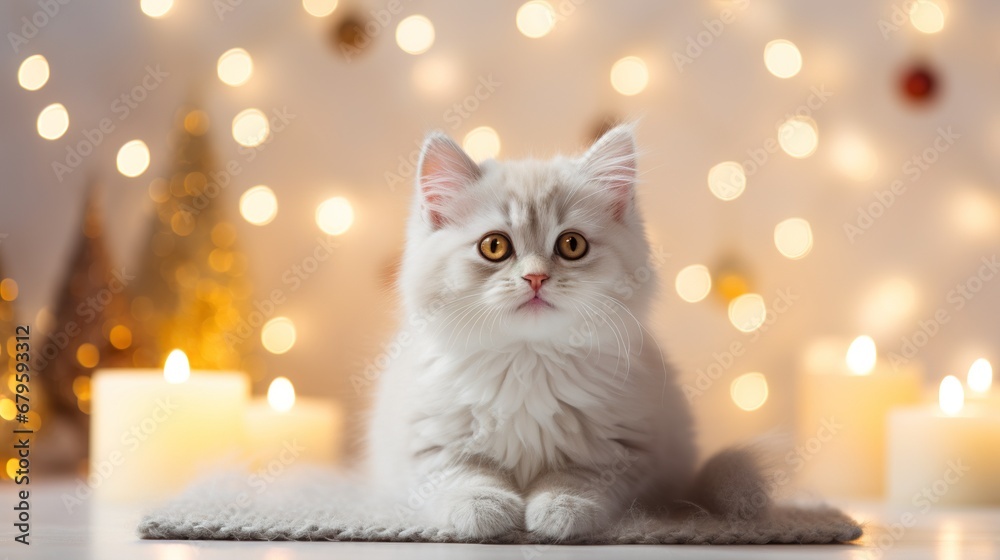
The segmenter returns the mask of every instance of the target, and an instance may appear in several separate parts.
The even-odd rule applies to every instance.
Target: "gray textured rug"
[[[327,471],[297,469],[272,476],[267,474],[228,473],[195,485],[178,498],[151,511],[140,522],[137,533],[145,539],[363,541],[467,542],[447,530],[424,526],[418,521],[423,499],[415,495],[405,502],[393,504],[377,503],[366,497],[363,487],[343,475]],[[778,506],[767,517],[751,521],[730,522],[699,513],[679,518],[653,516],[632,510],[606,532],[562,544],[757,544],[780,543],[816,544],[849,542],[860,537],[863,532],[859,524],[836,509]],[[484,542],[502,544],[551,544],[526,532],[517,532]]]

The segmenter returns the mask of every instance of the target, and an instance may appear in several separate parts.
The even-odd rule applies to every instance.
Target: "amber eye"
[[[588,244],[585,238],[581,234],[574,232],[566,232],[560,235],[556,243],[556,251],[559,255],[568,260],[576,260],[585,256],[588,250]]]
[[[482,256],[488,260],[495,262],[499,262],[504,260],[512,254],[512,245],[510,241],[504,234],[498,233],[490,233],[483,237],[479,245],[479,249]]]

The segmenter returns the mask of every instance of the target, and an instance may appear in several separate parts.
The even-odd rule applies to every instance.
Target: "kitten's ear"
[[[583,169],[589,180],[598,184],[600,188],[606,189],[613,197],[612,211],[615,219],[622,221],[632,204],[636,180],[637,152],[633,125],[619,125],[602,135],[590,148],[582,158]]]
[[[460,196],[468,186],[480,177],[482,171],[471,158],[452,140],[442,132],[436,131],[429,134],[424,142],[418,166],[417,185],[424,215],[435,230],[449,222],[455,220],[460,209],[457,203]]]

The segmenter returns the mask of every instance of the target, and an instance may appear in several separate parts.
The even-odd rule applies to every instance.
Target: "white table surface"
[[[391,558],[438,559],[491,559],[496,558],[556,560],[573,558],[618,559],[661,558],[770,558],[875,560],[887,558],[959,560],[1000,559],[1000,508],[933,508],[925,514],[914,511],[916,524],[893,537],[886,529],[908,509],[890,507],[880,504],[834,504],[866,523],[866,535],[855,545],[691,546],[557,546],[547,547],[405,543],[180,541],[143,541],[137,538],[134,527],[142,511],[135,507],[91,502],[70,514],[61,498],[71,487],[66,481],[31,484],[31,546],[26,546],[13,542],[14,485],[6,484],[0,488],[1,529],[0,556],[3,560],[26,559],[151,559],[166,560],[255,559],[276,560],[357,558],[375,560]]]

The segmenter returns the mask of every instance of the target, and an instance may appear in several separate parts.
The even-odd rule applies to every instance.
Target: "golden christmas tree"
[[[264,371],[255,353],[256,343],[255,329],[248,323],[252,286],[246,276],[248,258],[237,247],[237,228],[225,219],[222,207],[229,194],[224,190],[234,180],[228,170],[216,168],[207,134],[209,126],[208,117],[203,111],[188,108],[179,111],[177,128],[172,139],[174,157],[170,174],[151,181],[149,192],[157,206],[143,258],[131,311],[134,318],[141,323],[153,342],[137,352],[136,366],[161,367],[171,349],[181,349],[188,355],[192,368],[244,370],[258,380]]]
[[[93,370],[103,367],[122,367],[132,365],[135,326],[129,314],[128,289],[135,275],[127,268],[114,266],[104,242],[102,217],[98,207],[97,187],[91,186],[86,194],[79,232],[80,236],[71,253],[64,279],[59,289],[52,327],[45,337],[33,336],[33,386],[44,390],[46,432],[42,434],[45,451],[39,456],[44,466],[55,471],[78,468],[86,457],[89,434],[90,380]]]
[[[0,473],[0,479],[12,479],[17,468],[17,461],[13,456],[14,435],[12,429],[22,427],[16,420],[17,413],[15,392],[16,388],[17,361],[15,357],[17,352],[16,329],[18,325],[14,308],[14,302],[17,298],[19,289],[16,281],[4,274],[2,263],[0,263],[0,369],[3,373],[0,388],[0,432],[0,460],[3,466]],[[32,420],[35,428],[40,428],[38,420],[40,416],[37,409],[33,406]]]

